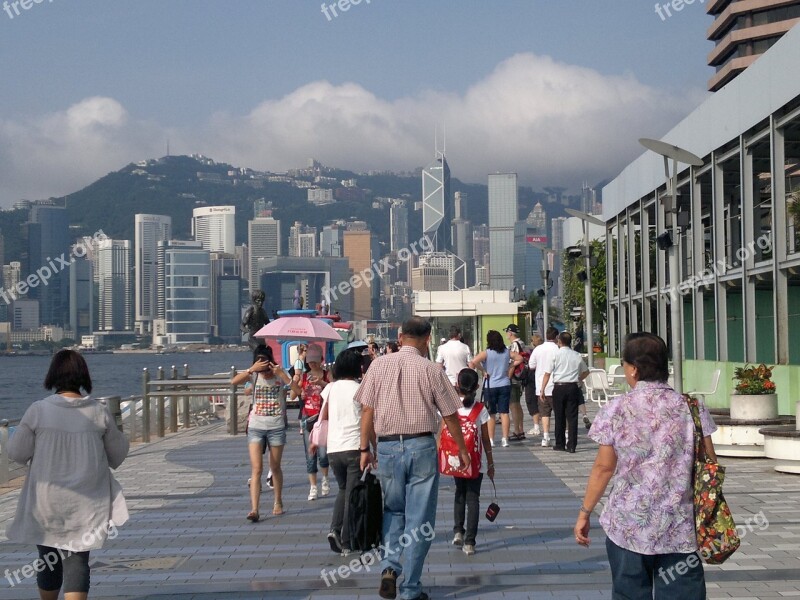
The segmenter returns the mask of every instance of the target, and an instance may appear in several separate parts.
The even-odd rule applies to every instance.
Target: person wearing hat
[[[518,364],[518,359],[522,358],[522,354],[524,347],[519,335],[520,331],[518,325],[511,323],[504,329],[509,341],[509,345],[510,357],[512,362],[509,368],[509,377],[511,381],[510,413],[512,424],[512,431],[508,440],[515,441],[521,441],[525,439],[524,425],[523,420],[524,417],[521,402],[523,386],[521,382],[516,380],[512,377],[515,369],[515,364]]]
[[[327,496],[330,492],[328,475],[329,465],[326,448],[321,446],[312,451],[309,437],[314,424],[319,418],[323,402],[321,393],[329,381],[328,372],[322,369],[323,357],[322,347],[311,343],[306,350],[306,362],[309,368],[308,372],[302,374],[299,382],[295,381],[291,382],[292,398],[300,398],[301,408],[300,413],[301,427],[306,457],[306,464],[310,487],[308,501],[317,500],[318,495]],[[318,467],[323,473],[321,488],[318,492],[318,483],[317,479]]]

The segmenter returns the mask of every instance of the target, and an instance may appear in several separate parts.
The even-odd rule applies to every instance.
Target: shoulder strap
[[[468,417],[471,421],[477,421],[483,408],[483,404],[476,402],[473,406],[471,411]]]
[[[703,433],[698,404],[697,399],[684,393],[683,396],[687,403],[695,426],[694,436],[695,460],[703,462],[705,459],[705,451],[703,441]]]

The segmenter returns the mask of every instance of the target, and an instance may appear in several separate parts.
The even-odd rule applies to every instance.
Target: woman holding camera
[[[269,465],[272,472],[274,495],[273,515],[283,514],[282,495],[283,474],[281,468],[281,462],[287,431],[284,384],[289,385],[291,381],[289,374],[275,363],[271,347],[263,345],[255,348],[253,365],[245,371],[238,373],[230,382],[235,385],[240,385],[255,376],[255,382],[253,388],[253,406],[248,418],[248,447],[252,473],[250,489],[251,509],[246,518],[254,523],[260,520],[259,507],[263,466],[262,446],[269,450]]]

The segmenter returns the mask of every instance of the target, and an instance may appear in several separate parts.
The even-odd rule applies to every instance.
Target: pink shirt
[[[694,424],[686,400],[665,383],[639,381],[630,393],[616,398],[600,410],[588,435],[599,444],[612,446],[617,456],[617,465],[612,489],[599,522],[608,537],[620,547],[645,555],[695,552],[697,548],[694,525],[692,477]],[[711,435],[717,428],[703,403],[698,402],[704,436]]]

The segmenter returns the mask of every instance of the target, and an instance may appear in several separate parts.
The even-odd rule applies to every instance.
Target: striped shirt
[[[356,401],[374,410],[374,428],[377,436],[406,435],[436,431],[438,427],[437,411],[446,416],[456,413],[463,404],[445,373],[439,365],[421,356],[418,350],[410,346],[402,346],[399,351],[378,358],[371,364],[355,396]]]

